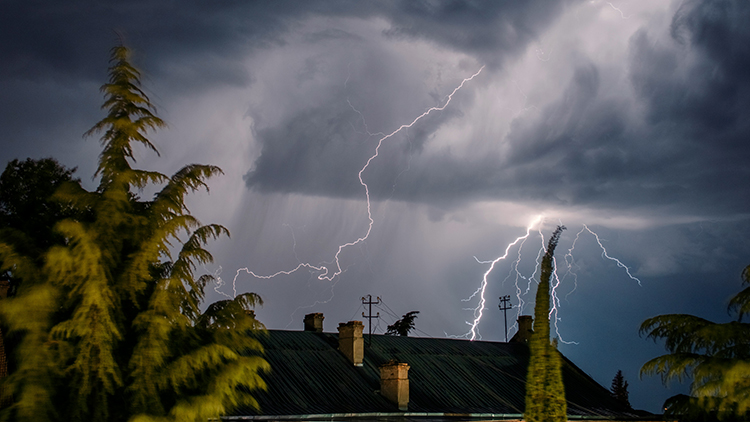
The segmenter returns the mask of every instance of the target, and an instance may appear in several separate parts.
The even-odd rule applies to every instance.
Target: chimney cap
[[[304,331],[308,331],[322,333],[323,331],[323,323],[324,317],[323,313],[309,313],[304,316],[303,325],[304,323]]]
[[[395,358],[393,358],[379,366],[379,368],[392,367],[397,367],[395,366],[404,367],[409,367],[408,363],[402,362]]]
[[[514,336],[510,339],[509,343],[523,343],[528,344],[533,333],[533,317],[529,315],[522,315],[517,318],[518,326],[518,330]]]

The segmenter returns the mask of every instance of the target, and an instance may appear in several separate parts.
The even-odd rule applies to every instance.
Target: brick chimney
[[[311,313],[304,316],[304,331],[309,331],[321,333],[323,332],[323,323],[324,317],[323,313]]]
[[[510,342],[517,343],[521,343],[528,344],[529,341],[533,332],[533,317],[529,315],[522,315],[517,319],[518,327],[518,332],[511,338]]]
[[[364,326],[361,321],[350,321],[347,323],[340,323],[338,327],[339,335],[339,349],[349,360],[354,366],[363,366],[364,348],[363,330]]]
[[[409,395],[409,386],[408,371],[410,368],[407,363],[399,363],[394,359],[380,366],[380,386],[381,384],[380,394],[398,406],[399,410],[404,411],[408,411]]]

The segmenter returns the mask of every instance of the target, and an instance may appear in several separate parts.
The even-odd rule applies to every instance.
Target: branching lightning
[[[515,259],[512,263],[508,275],[504,278],[503,283],[515,274],[515,281],[516,297],[518,301],[517,316],[522,314],[525,303],[522,297],[529,293],[539,268],[541,258],[546,251],[543,235],[541,230],[542,216],[538,216],[526,227],[526,233],[507,245],[503,255],[493,260],[481,261],[475,257],[476,261],[481,264],[489,264],[489,268],[484,273],[479,287],[467,298],[461,301],[469,301],[479,296],[479,301],[476,307],[466,309],[473,311],[474,320],[465,322],[471,327],[467,333],[461,336],[453,336],[473,340],[482,338],[478,331],[478,326],[482,318],[486,303],[485,295],[488,284],[488,278],[499,262],[506,259],[509,255],[511,248],[518,245],[518,251]],[[562,267],[558,267],[558,260],[554,258],[554,270],[551,282],[551,305],[549,318],[553,325],[559,341],[566,344],[579,344],[575,342],[563,340],[557,323],[562,319],[558,316],[561,305],[558,289],[569,274],[574,280],[574,286],[569,295],[577,288],[578,277],[575,270],[577,266],[573,257],[573,251],[582,233],[586,231],[593,235],[602,252],[602,258],[615,262],[617,266],[624,269],[628,277],[641,285],[641,280],[632,275],[629,268],[618,259],[609,255],[598,234],[591,230],[587,225],[583,224],[583,228],[577,233],[573,242],[564,257]],[[522,249],[531,232],[534,227],[537,227],[537,231],[542,242],[536,256],[534,270],[530,276],[524,276],[518,268],[522,258]],[[520,283],[522,279],[528,282],[524,292]],[[562,277],[558,271],[562,271]]]
[[[433,112],[443,111],[451,102],[455,94],[483,71],[484,65],[477,72],[462,81],[447,97],[443,105],[438,107],[431,107],[415,118],[409,124],[403,124],[389,134],[383,134],[377,143],[375,150],[358,173],[358,179],[364,189],[365,193],[368,221],[368,226],[364,235],[353,241],[339,245],[332,260],[321,265],[315,265],[308,263],[300,263],[294,268],[290,270],[284,270],[268,275],[257,274],[246,267],[238,269],[232,282],[233,290],[236,296],[236,282],[240,274],[244,272],[258,279],[271,279],[283,275],[290,275],[303,268],[320,273],[317,277],[319,280],[332,281],[343,272],[340,260],[340,256],[344,249],[363,243],[369,236],[374,226],[374,220],[372,216],[370,192],[368,184],[364,180],[363,175],[370,165],[379,155],[380,149],[384,142],[404,130],[409,128]],[[354,111],[362,115],[349,103]]]
[[[607,259],[616,263],[618,267],[623,268],[630,279],[637,282],[641,287],[642,285],[641,280],[631,274],[629,267],[622,263],[619,259],[609,256],[607,251],[597,233],[593,232],[586,224],[583,224],[583,228],[578,232],[574,241],[571,247],[566,255],[566,259],[569,255],[571,259],[571,263],[575,263],[572,257],[572,252],[579,237],[582,232],[587,231],[593,235],[599,247],[601,248],[602,252],[601,256],[606,259]],[[570,271],[571,266],[569,263],[568,268]]]
[[[567,341],[563,339],[560,333],[558,323],[562,319],[558,316],[559,308],[561,305],[557,290],[561,283],[561,280],[557,271],[558,267],[556,258],[553,258],[554,271],[553,276],[554,284],[551,285],[551,303],[552,305],[548,317],[553,323],[557,339],[564,344],[579,344],[574,341]]]
[[[233,296],[230,296],[222,291],[220,289],[226,284],[220,276],[223,269],[220,265],[215,272],[214,270],[212,275],[215,281],[214,291],[219,294],[229,299],[233,299]],[[209,273],[208,268],[204,265],[204,269]],[[234,297],[236,297],[236,290],[234,293]]]
[[[512,247],[518,246],[518,251],[511,265],[510,270],[503,283],[515,274],[515,286],[518,303],[518,317],[522,313],[525,306],[523,297],[530,292],[538,270],[541,258],[545,252],[544,238],[541,227],[543,216],[539,215],[533,219],[527,227],[524,235],[518,237],[506,246],[504,254],[492,260],[482,261],[474,257],[479,264],[490,264],[484,273],[479,286],[465,301],[470,301],[479,297],[477,307],[467,309],[473,311],[473,320],[465,322],[471,327],[467,333],[461,336],[450,336],[474,340],[481,337],[477,328],[484,314],[489,277],[500,261],[506,260],[510,256]],[[384,142],[411,127],[431,113],[445,110],[450,104],[455,94],[484,70],[484,65],[476,73],[464,79],[446,98],[442,106],[431,107],[408,123],[400,126],[387,135],[383,132],[371,133],[361,112],[348,102],[349,106],[361,117],[365,131],[371,136],[379,136],[374,152],[359,171],[357,175],[360,184],[364,189],[368,222],[367,228],[364,234],[354,240],[338,246],[332,260],[316,265],[300,261],[296,267],[286,270],[281,270],[271,274],[258,274],[246,267],[238,269],[232,282],[233,295],[237,294],[237,279],[243,272],[257,279],[267,280],[284,275],[290,275],[304,268],[317,275],[318,280],[331,282],[331,298],[323,302],[316,301],[315,304],[329,302],[333,297],[333,288],[338,281],[337,277],[342,274],[341,254],[345,249],[360,244],[369,238],[375,223],[372,213],[370,190],[363,176],[371,164],[380,154],[380,149]],[[558,293],[558,289],[569,274],[574,280],[574,286],[569,295],[577,288],[578,279],[575,269],[577,267],[573,258],[573,252],[581,234],[586,231],[593,235],[602,251],[602,257],[615,262],[617,266],[623,268],[629,277],[641,285],[641,281],[630,273],[630,269],[618,259],[610,256],[598,235],[585,225],[577,234],[563,261],[565,267],[563,277],[558,276],[557,259],[554,263],[555,268],[551,285],[551,307],[549,317],[553,324],[559,340],[565,344],[578,343],[564,341],[560,335],[558,325],[559,318],[558,314],[561,303]],[[535,228],[541,241],[541,246],[537,253],[534,269],[530,276],[524,276],[519,269],[523,247]],[[225,284],[216,273],[217,282],[216,291],[223,295],[229,297],[218,289]],[[527,285],[522,289],[521,280],[526,281]],[[616,10],[622,12],[609,3]]]
[[[480,298],[478,306],[474,310],[474,319],[472,323],[467,322],[471,327],[468,336],[470,340],[475,340],[477,336],[477,327],[483,315],[486,301],[485,294],[488,283],[487,278],[493,270],[498,262],[507,258],[512,247],[519,243],[523,243],[530,235],[532,230],[538,223],[542,221],[542,216],[537,216],[527,227],[525,235],[519,237],[507,246],[503,255],[491,261],[477,261],[481,263],[489,263],[490,265],[488,269],[484,274],[480,286],[466,301],[470,300],[478,294]]]
[[[620,9],[616,7],[610,2],[607,3],[611,6],[611,8],[620,13],[620,14],[623,19],[627,19],[631,17],[632,15],[625,16],[624,12]]]

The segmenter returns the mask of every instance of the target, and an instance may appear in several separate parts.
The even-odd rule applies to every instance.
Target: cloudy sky
[[[170,128],[150,135],[162,156],[139,150],[137,166],[170,174],[189,162],[219,165],[226,174],[210,181],[211,192],[192,196],[191,211],[203,221],[227,225],[233,236],[210,245],[217,262],[206,269],[222,279],[210,301],[247,290],[259,293],[267,303],[257,314],[270,329],[300,329],[305,312],[324,312],[326,330],[335,332],[337,323],[362,318],[361,296],[382,297],[374,329],[379,333],[406,311],[420,310],[417,336],[468,337],[482,295],[474,295],[490,266],[541,215],[525,242],[518,242],[487,276],[486,303],[474,333],[485,340],[504,341],[503,315],[498,309],[498,296],[511,295],[514,306],[507,319],[533,312],[534,268],[540,246],[558,223],[568,226],[557,249],[560,350],[607,388],[619,368],[629,382],[633,406],[653,411],[685,386],[663,387],[657,378],[638,379],[640,365],[661,353],[661,347],[638,336],[638,325],[646,318],[665,313],[689,313],[727,322],[726,302],[740,287],[739,273],[750,261],[748,234],[750,105],[750,3],[743,1],[420,1],[246,1],[200,2],[8,0],[0,4],[0,159],[55,157],[93,187],[99,141],[81,135],[102,117],[100,85],[106,81],[108,51],[122,36],[143,72],[143,85]],[[269,279],[255,277],[296,269],[301,263],[309,266]],[[605,257],[593,232],[608,251]],[[619,259],[629,271],[606,257]]]

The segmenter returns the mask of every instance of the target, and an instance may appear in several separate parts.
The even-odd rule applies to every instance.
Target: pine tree
[[[628,386],[628,382],[624,380],[624,377],[621,370],[618,370],[612,382],[610,391],[613,397],[630,409]]]
[[[204,290],[211,277],[195,275],[195,268],[214,259],[204,246],[208,241],[229,233],[222,225],[203,225],[186,209],[185,196],[190,192],[207,187],[206,179],[222,172],[217,166],[190,164],[169,178],[161,173],[132,168],[133,148],[139,144],[156,152],[155,146],[145,137],[148,131],[166,126],[141,88],[139,71],[130,64],[129,51],[124,45],[112,48],[108,82],[102,86],[107,115],[86,134],[101,133],[102,150],[96,174],[102,178],[95,192],[86,191],[78,184],[64,184],[54,197],[80,211],[87,218],[67,218],[54,226],[65,242],[51,246],[44,254],[43,263],[14,249],[11,244],[0,242],[0,271],[7,271],[21,281],[16,297],[0,302],[1,312],[12,333],[22,337],[14,351],[16,366],[3,385],[3,395],[14,403],[2,413],[5,419],[24,421],[202,421],[219,416],[238,406],[258,407],[251,391],[265,386],[258,373],[268,370],[259,342],[251,334],[264,328],[247,310],[263,303],[257,295],[248,293],[212,304],[201,312]],[[139,200],[135,192],[150,184],[162,185],[152,201]]]
[[[668,353],[648,361],[641,368],[641,375],[660,375],[665,384],[672,380],[691,379],[691,396],[680,395],[670,398],[665,404],[668,413],[700,417],[742,420],[747,420],[750,415],[750,323],[743,322],[743,317],[750,314],[750,286],[745,288],[730,300],[728,310],[737,315],[737,320],[727,323],[716,323],[693,315],[675,314],[657,316],[643,321],[639,331],[652,340],[663,339]],[[743,284],[750,284],[750,265],[742,271]]]
[[[541,275],[536,296],[535,310],[534,331],[529,344],[531,353],[526,385],[526,394],[524,419],[529,422],[567,421],[567,406],[562,378],[561,367],[562,361],[559,353],[550,341],[550,279],[554,271],[554,251],[565,226],[558,226],[549,240],[546,251],[541,264]]]

